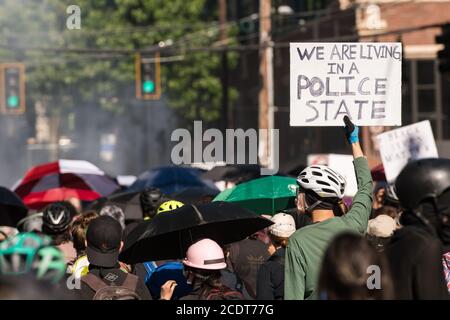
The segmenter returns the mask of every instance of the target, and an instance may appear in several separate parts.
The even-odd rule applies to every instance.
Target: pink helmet
[[[223,251],[219,245],[214,241],[210,239],[203,239],[191,245],[187,250],[186,257],[182,262],[187,266],[199,269],[218,270],[226,268],[225,258]]]

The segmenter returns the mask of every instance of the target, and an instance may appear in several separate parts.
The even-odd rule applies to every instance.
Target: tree
[[[216,3],[205,0],[95,0],[80,0],[76,2],[81,9],[81,30],[70,30],[66,29],[66,8],[74,2],[70,0],[2,0],[0,15],[0,60],[24,60],[27,65],[27,93],[32,100],[46,98],[54,107],[55,112],[91,103],[116,113],[123,113],[134,100],[134,51],[157,47],[160,42],[170,39],[173,45],[163,50],[161,54],[182,55],[184,60],[162,65],[163,93],[167,99],[167,105],[175,109],[187,120],[200,118],[210,122],[219,118],[222,89],[220,79],[220,59],[218,54],[213,52],[191,52],[188,48],[209,46],[218,39],[217,8],[210,5]],[[81,53],[65,50],[53,51],[42,48],[88,49]],[[237,54],[229,54],[229,66],[234,67],[237,61]],[[237,90],[231,87],[229,93],[231,102],[237,98]],[[125,49],[131,51],[125,54],[118,53],[116,49]],[[230,38],[235,31],[230,28]],[[99,50],[96,54],[88,50]]]

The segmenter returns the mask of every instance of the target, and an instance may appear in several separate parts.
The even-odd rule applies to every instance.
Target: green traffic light
[[[18,107],[19,103],[19,99],[18,96],[16,96],[12,95],[14,96],[9,96],[7,100],[7,104],[9,108],[14,108]]]
[[[146,80],[145,82],[144,80],[142,87],[143,85],[143,91],[145,94],[149,94],[154,92],[155,88],[155,86],[154,82],[150,80]]]

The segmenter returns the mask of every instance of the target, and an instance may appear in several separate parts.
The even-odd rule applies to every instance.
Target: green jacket
[[[372,206],[372,181],[371,176],[366,157],[360,157],[354,160],[354,165],[356,173],[358,187],[358,191],[353,200],[352,206],[348,213],[341,217],[336,217],[317,223],[307,226],[298,230],[290,237],[286,252],[285,263],[285,300],[316,299],[315,291],[321,266],[321,261],[330,241],[337,235],[345,231],[364,233],[366,232],[368,221]]]

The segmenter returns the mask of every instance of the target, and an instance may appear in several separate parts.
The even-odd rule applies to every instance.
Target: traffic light
[[[148,100],[156,100],[160,98],[161,92],[160,69],[160,56],[158,52],[155,53],[142,55],[138,52],[135,57],[136,85],[136,95],[137,99]]]
[[[6,63],[0,65],[0,108],[2,113],[7,114],[23,114],[25,110],[25,68],[23,63]]]
[[[443,50],[438,51],[439,67],[439,71],[442,73],[450,73],[450,23],[449,23],[442,25],[441,29],[442,29],[441,35],[436,36],[436,43],[444,45],[444,46]]]

